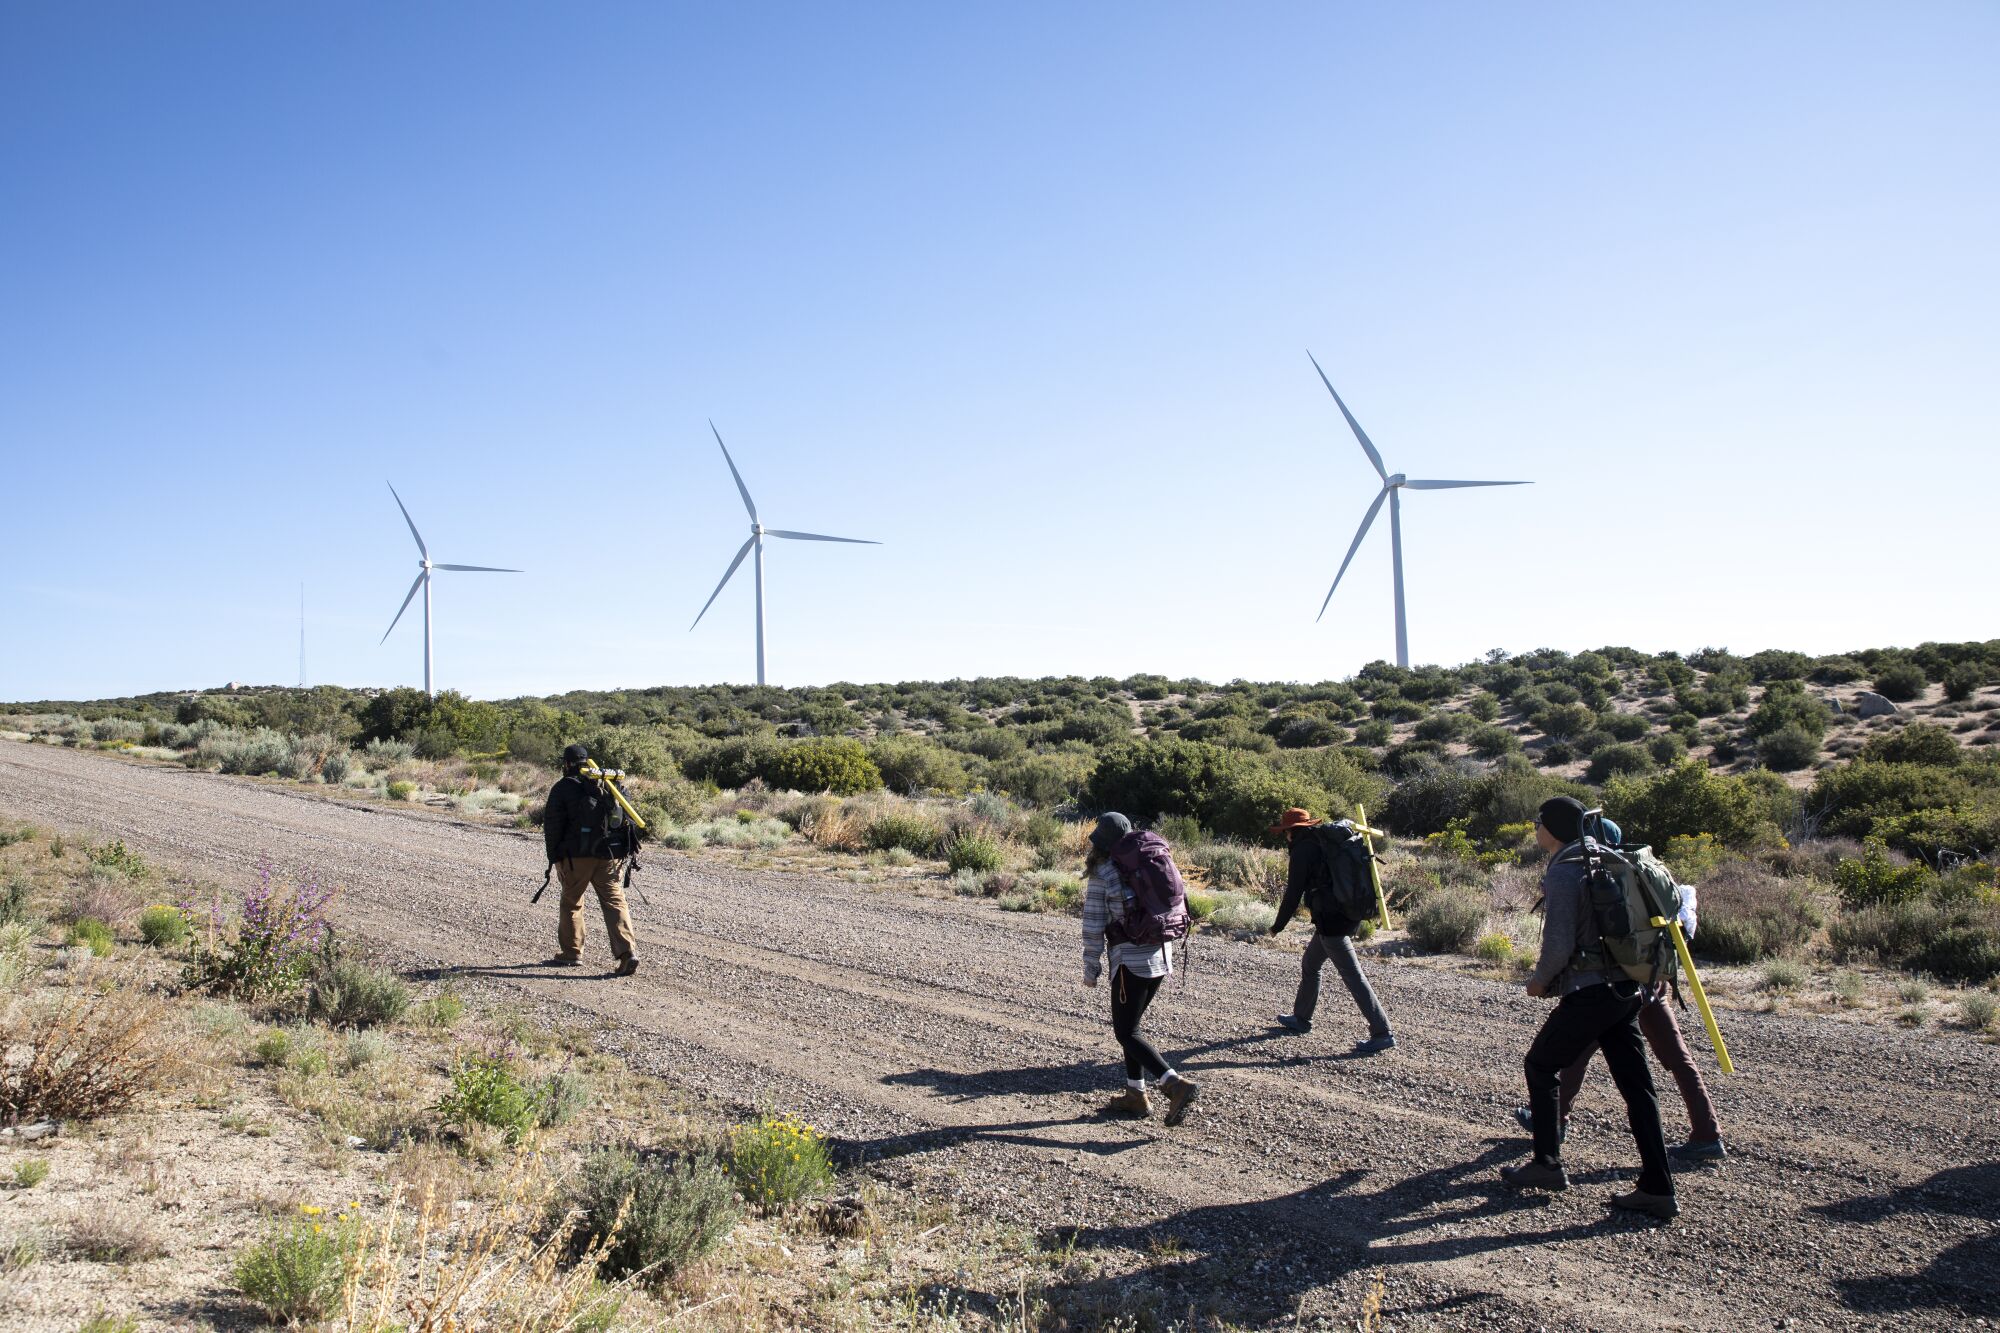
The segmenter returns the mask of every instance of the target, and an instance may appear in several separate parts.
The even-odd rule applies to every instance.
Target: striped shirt
[[[1100,975],[1103,955],[1107,950],[1106,929],[1110,921],[1122,919],[1127,904],[1127,892],[1116,866],[1107,860],[1090,873],[1085,891],[1082,920],[1082,948],[1086,981],[1096,980]],[[1109,945],[1110,964],[1113,975],[1122,966],[1135,976],[1162,977],[1172,973],[1171,943],[1152,947],[1125,942]]]

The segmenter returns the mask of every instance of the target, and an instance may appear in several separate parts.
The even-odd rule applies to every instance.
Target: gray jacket
[[[1546,986],[1549,992],[1562,997],[1582,988],[1614,980],[1612,973],[1601,971],[1575,971],[1571,965],[1579,954],[1599,943],[1600,933],[1588,902],[1585,867],[1579,862],[1562,863],[1562,856],[1570,850],[1567,846],[1553,857],[1540,882],[1545,911],[1539,957],[1531,979]]]

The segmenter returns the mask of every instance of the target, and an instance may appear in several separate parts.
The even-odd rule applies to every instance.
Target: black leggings
[[[1136,1031],[1163,978],[1139,976],[1120,966],[1112,978],[1111,1008],[1114,1031],[1123,1051],[1127,1079],[1139,1079],[1143,1073],[1158,1078],[1169,1072],[1169,1067],[1155,1047]]]

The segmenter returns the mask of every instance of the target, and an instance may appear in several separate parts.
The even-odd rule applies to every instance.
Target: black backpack
[[[1355,925],[1373,915],[1376,904],[1374,882],[1369,866],[1374,855],[1367,839],[1356,832],[1351,822],[1345,820],[1311,826],[1310,833],[1321,849],[1324,871],[1319,883],[1309,888],[1306,904],[1312,914],[1316,929],[1325,930],[1337,919]]]
[[[1557,864],[1578,864],[1584,869],[1586,896],[1600,939],[1593,945],[1579,951],[1574,967],[1580,971],[1623,972],[1627,978],[1644,986],[1675,983],[1678,957],[1664,923],[1673,920],[1680,910],[1684,893],[1669,871],[1644,845],[1615,847],[1603,841],[1601,812],[1595,809],[1585,813],[1586,834],[1557,854]]]

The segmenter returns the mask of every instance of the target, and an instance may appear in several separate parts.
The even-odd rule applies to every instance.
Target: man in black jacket
[[[1319,892],[1331,875],[1323,846],[1313,828],[1320,822],[1303,808],[1288,809],[1269,832],[1287,838],[1289,862],[1287,888],[1271,933],[1280,934],[1305,899],[1313,912],[1314,935],[1302,958],[1301,977],[1292,1012],[1277,1016],[1279,1026],[1300,1034],[1310,1031],[1318,999],[1321,969],[1330,956],[1369,1028],[1369,1037],[1354,1048],[1358,1054],[1374,1054],[1397,1046],[1388,1019],[1360,966],[1350,937],[1361,923],[1332,912],[1328,895]]]
[[[585,746],[573,743],[563,751],[564,776],[552,787],[545,806],[544,829],[548,861],[556,867],[562,888],[558,926],[559,952],[548,962],[556,966],[578,966],[583,932],[582,898],[586,888],[595,888],[620,976],[634,975],[638,966],[630,918],[620,884],[621,859],[613,856],[611,823],[622,816],[603,782],[582,778],[580,770],[589,757]]]

